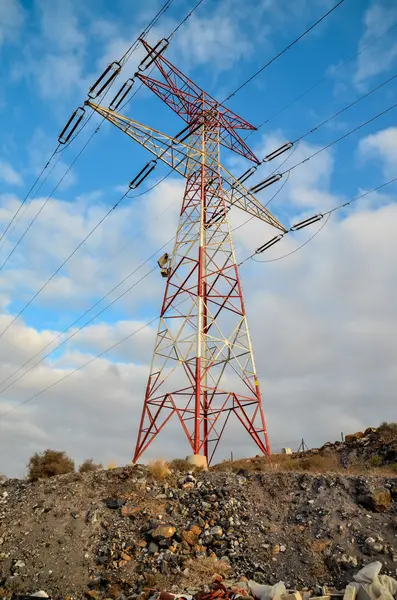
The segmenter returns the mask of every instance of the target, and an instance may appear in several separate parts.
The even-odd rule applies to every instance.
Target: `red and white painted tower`
[[[204,456],[211,462],[230,417],[233,413],[263,453],[269,455],[270,451],[259,383],[256,370],[239,274],[229,226],[228,211],[234,205],[284,232],[284,228],[243,185],[224,168],[220,161],[220,147],[226,147],[256,164],[258,160],[236,130],[254,130],[253,126],[217,102],[183,74],[163,56],[162,52],[141,41],[147,52],[145,68],[134,75],[174,110],[188,124],[180,134],[172,138],[106,108],[90,103],[91,107],[152,152],[157,157],[142,170],[141,180],[160,159],[187,179],[174,246],[162,272],[167,278],[152,363],[148,380],[134,458],[135,463],[173,416],[178,418],[189,442],[193,455]],[[148,64],[156,66],[161,75],[161,81],[143,74]]]

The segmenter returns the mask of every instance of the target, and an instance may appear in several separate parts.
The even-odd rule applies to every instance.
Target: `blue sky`
[[[393,293],[397,291],[395,271],[395,243],[390,233],[396,225],[396,186],[391,186],[335,216],[319,237],[292,258],[265,266],[249,262],[242,273],[271,437],[276,446],[297,441],[305,435],[313,445],[338,434],[341,429],[355,429],[393,417],[393,396],[397,374],[390,358],[394,349],[390,334],[397,322]],[[89,87],[109,61],[118,59],[162,4],[156,1],[85,1],[3,0],[0,7],[0,64],[2,84],[0,91],[0,229],[4,229],[51,153],[63,127],[73,110],[84,102]],[[124,201],[0,340],[1,382],[10,375],[173,236],[183,189],[182,179],[173,175],[144,195]],[[155,330],[149,327],[138,342],[124,344],[88,369],[0,421],[3,443],[19,440],[14,461],[2,470],[20,473],[30,453],[57,444],[77,457],[126,462],[132,449]],[[1,330],[5,327],[56,268],[122,194],[125,187],[151,156],[119,131],[104,122],[0,274]],[[205,0],[174,37],[165,56],[220,101],[333,5],[329,0],[246,0]],[[260,124],[397,23],[397,8],[392,0],[345,1],[329,17],[226,104],[254,125]],[[327,209],[396,176],[397,141],[396,108],[296,170],[269,207],[287,225],[314,212]],[[259,157],[307,131],[397,72],[397,27],[249,137],[249,143]],[[2,413],[157,315],[164,284],[155,272],[64,346],[0,396]],[[395,80],[305,139],[284,166],[291,166],[396,102],[397,85]],[[61,157],[35,199],[29,198],[27,211],[0,249],[0,264],[100,121],[96,115]],[[126,115],[174,136],[184,124],[149,91],[142,89],[127,107]],[[237,258],[242,259],[274,234],[261,223],[252,222],[236,231]],[[176,0],[147,39],[152,43],[169,34],[194,4],[189,0]],[[309,237],[308,230],[290,237],[265,256],[271,258],[287,253]],[[142,55],[137,51],[122,71],[114,90],[133,74]],[[250,165],[224,152],[224,163],[237,176]],[[110,300],[143,275],[156,263],[154,258],[112,295]],[[374,407],[371,393],[382,381],[381,411]],[[234,208],[231,217],[232,227],[242,224],[247,217]],[[147,184],[148,189],[168,172],[159,167]],[[236,451],[246,455],[254,451],[242,438]],[[266,203],[278,189],[272,187],[257,196]],[[295,427],[283,418],[293,410]],[[112,433],[102,430],[112,418]],[[168,450],[172,456],[180,452],[176,446]],[[99,436],[113,443],[99,443]],[[161,455],[161,445],[152,455]]]

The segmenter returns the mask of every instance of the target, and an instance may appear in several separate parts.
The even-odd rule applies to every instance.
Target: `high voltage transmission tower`
[[[220,162],[220,146],[231,150],[256,164],[260,162],[236,131],[253,130],[253,126],[223,106],[189,79],[162,55],[163,47],[158,45],[153,48],[145,41],[141,41],[147,53],[135,76],[178,114],[188,125],[174,138],[168,136],[89,100],[86,104],[151,152],[156,157],[144,167],[129,186],[134,189],[150,174],[160,160],[187,179],[173,251],[159,260],[162,275],[167,278],[153,358],[147,385],[134,459],[135,463],[172,417],[177,416],[190,444],[197,463],[211,461],[230,417],[233,413],[263,453],[270,453],[264,414],[239,275],[229,226],[228,211],[234,205],[285,233],[286,229],[276,219]],[[149,65],[156,66],[161,76],[159,80],[142,73]],[[117,95],[110,107],[119,107]]]

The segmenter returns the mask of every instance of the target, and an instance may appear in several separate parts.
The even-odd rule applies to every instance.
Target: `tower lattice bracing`
[[[264,455],[270,453],[264,414],[239,275],[227,214],[234,205],[283,231],[283,226],[220,163],[220,148],[224,146],[257,164],[258,160],[235,130],[254,128],[217,102],[192,82],[160,54],[152,54],[154,63],[163,77],[160,82],[139,72],[135,75],[186,121],[185,136],[171,138],[103,107],[90,103],[91,107],[152,152],[156,156],[152,166],[160,159],[186,178],[186,184],[175,241],[166,272],[167,277],[150,373],[148,378],[134,459],[135,463],[172,417],[178,419],[189,442],[193,454],[206,456],[211,462],[230,417],[234,414]],[[149,55],[154,51],[146,42],[142,42]]]

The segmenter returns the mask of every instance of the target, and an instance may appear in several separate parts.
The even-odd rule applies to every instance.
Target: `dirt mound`
[[[385,572],[395,576],[397,567],[397,479],[287,473],[232,473],[216,471],[194,474],[175,473],[163,481],[155,480],[145,467],[137,466],[93,473],[64,475],[35,483],[11,480],[0,486],[0,584],[5,595],[12,590],[32,592],[42,589],[54,597],[135,598],[146,588],[175,590],[190,588],[198,579],[202,584],[229,563],[234,577],[245,576],[271,584],[283,579],[289,588],[325,584],[339,586],[347,583],[357,568],[375,559],[382,560]]]

